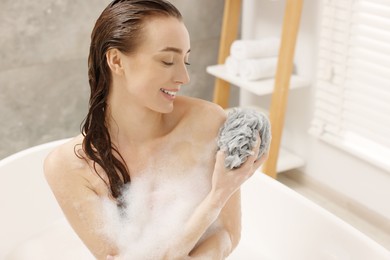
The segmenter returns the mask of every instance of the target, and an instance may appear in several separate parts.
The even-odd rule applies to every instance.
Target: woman
[[[102,226],[109,222],[104,213],[104,198],[112,201],[120,208],[130,208],[139,236],[144,236],[150,226],[162,227],[168,217],[175,220],[168,230],[157,235],[163,239],[158,240],[160,251],[152,257],[163,259],[224,259],[237,245],[240,235],[240,185],[255,172],[264,159],[256,161],[253,155],[239,168],[229,172],[224,166],[224,153],[216,149],[216,139],[220,128],[225,120],[225,112],[214,104],[193,98],[176,96],[181,87],[189,82],[187,68],[190,50],[190,39],[179,11],[166,0],[123,0],[110,3],[98,19],[92,33],[89,60],[89,80],[91,91],[89,111],[83,126],[83,133],[54,151],[45,160],[45,176],[71,226],[96,258],[136,259],[137,252],[130,250],[125,255],[123,245],[107,232],[102,232]],[[124,187],[134,188],[129,194]],[[260,141],[253,152],[257,154]],[[128,246],[133,248],[129,239]]]

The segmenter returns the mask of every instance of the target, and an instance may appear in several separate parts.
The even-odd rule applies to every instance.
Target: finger
[[[216,159],[218,161],[222,161],[220,160],[224,161],[226,156],[225,152],[221,150],[219,150],[218,152],[217,150]]]
[[[252,150],[254,153],[255,159],[257,158],[259,153],[261,142],[261,138],[259,134],[258,132],[256,142],[254,148]]]
[[[257,140],[255,148],[256,146],[259,150],[262,141],[260,135],[260,133],[257,134]]]
[[[225,169],[225,159],[226,155],[224,151],[220,150],[216,153],[215,169],[219,169],[221,170]]]
[[[245,161],[240,167],[235,170],[242,169],[248,169],[252,168],[254,163],[256,159],[255,153],[253,154],[248,156]]]
[[[253,168],[257,169],[265,162],[268,157],[268,154],[263,154],[259,159],[254,162]]]

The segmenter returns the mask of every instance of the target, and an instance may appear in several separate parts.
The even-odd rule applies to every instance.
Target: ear
[[[106,58],[108,65],[113,73],[119,75],[123,75],[123,70],[122,53],[117,49],[113,48],[113,49],[108,50],[106,54]]]

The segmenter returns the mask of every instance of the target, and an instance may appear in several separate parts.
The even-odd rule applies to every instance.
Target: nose
[[[174,80],[176,84],[185,85],[183,84],[187,84],[191,81],[190,80],[187,68],[184,64],[176,71]]]

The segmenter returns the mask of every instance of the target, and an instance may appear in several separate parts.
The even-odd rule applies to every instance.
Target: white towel
[[[278,55],[280,43],[280,39],[271,37],[267,37],[269,38],[265,38],[257,40],[237,40],[233,42],[231,46],[230,51],[231,56],[239,60],[256,58],[273,57]]]
[[[253,81],[266,78],[274,77],[276,73],[276,71],[278,59],[277,57],[273,57],[269,58],[257,59],[252,59],[244,60],[240,61],[240,66],[239,75],[242,79],[250,81]]]
[[[239,74],[239,70],[240,64],[239,66],[240,61],[237,59],[231,56],[228,56],[225,61],[225,66],[226,70],[229,74],[237,76]]]

